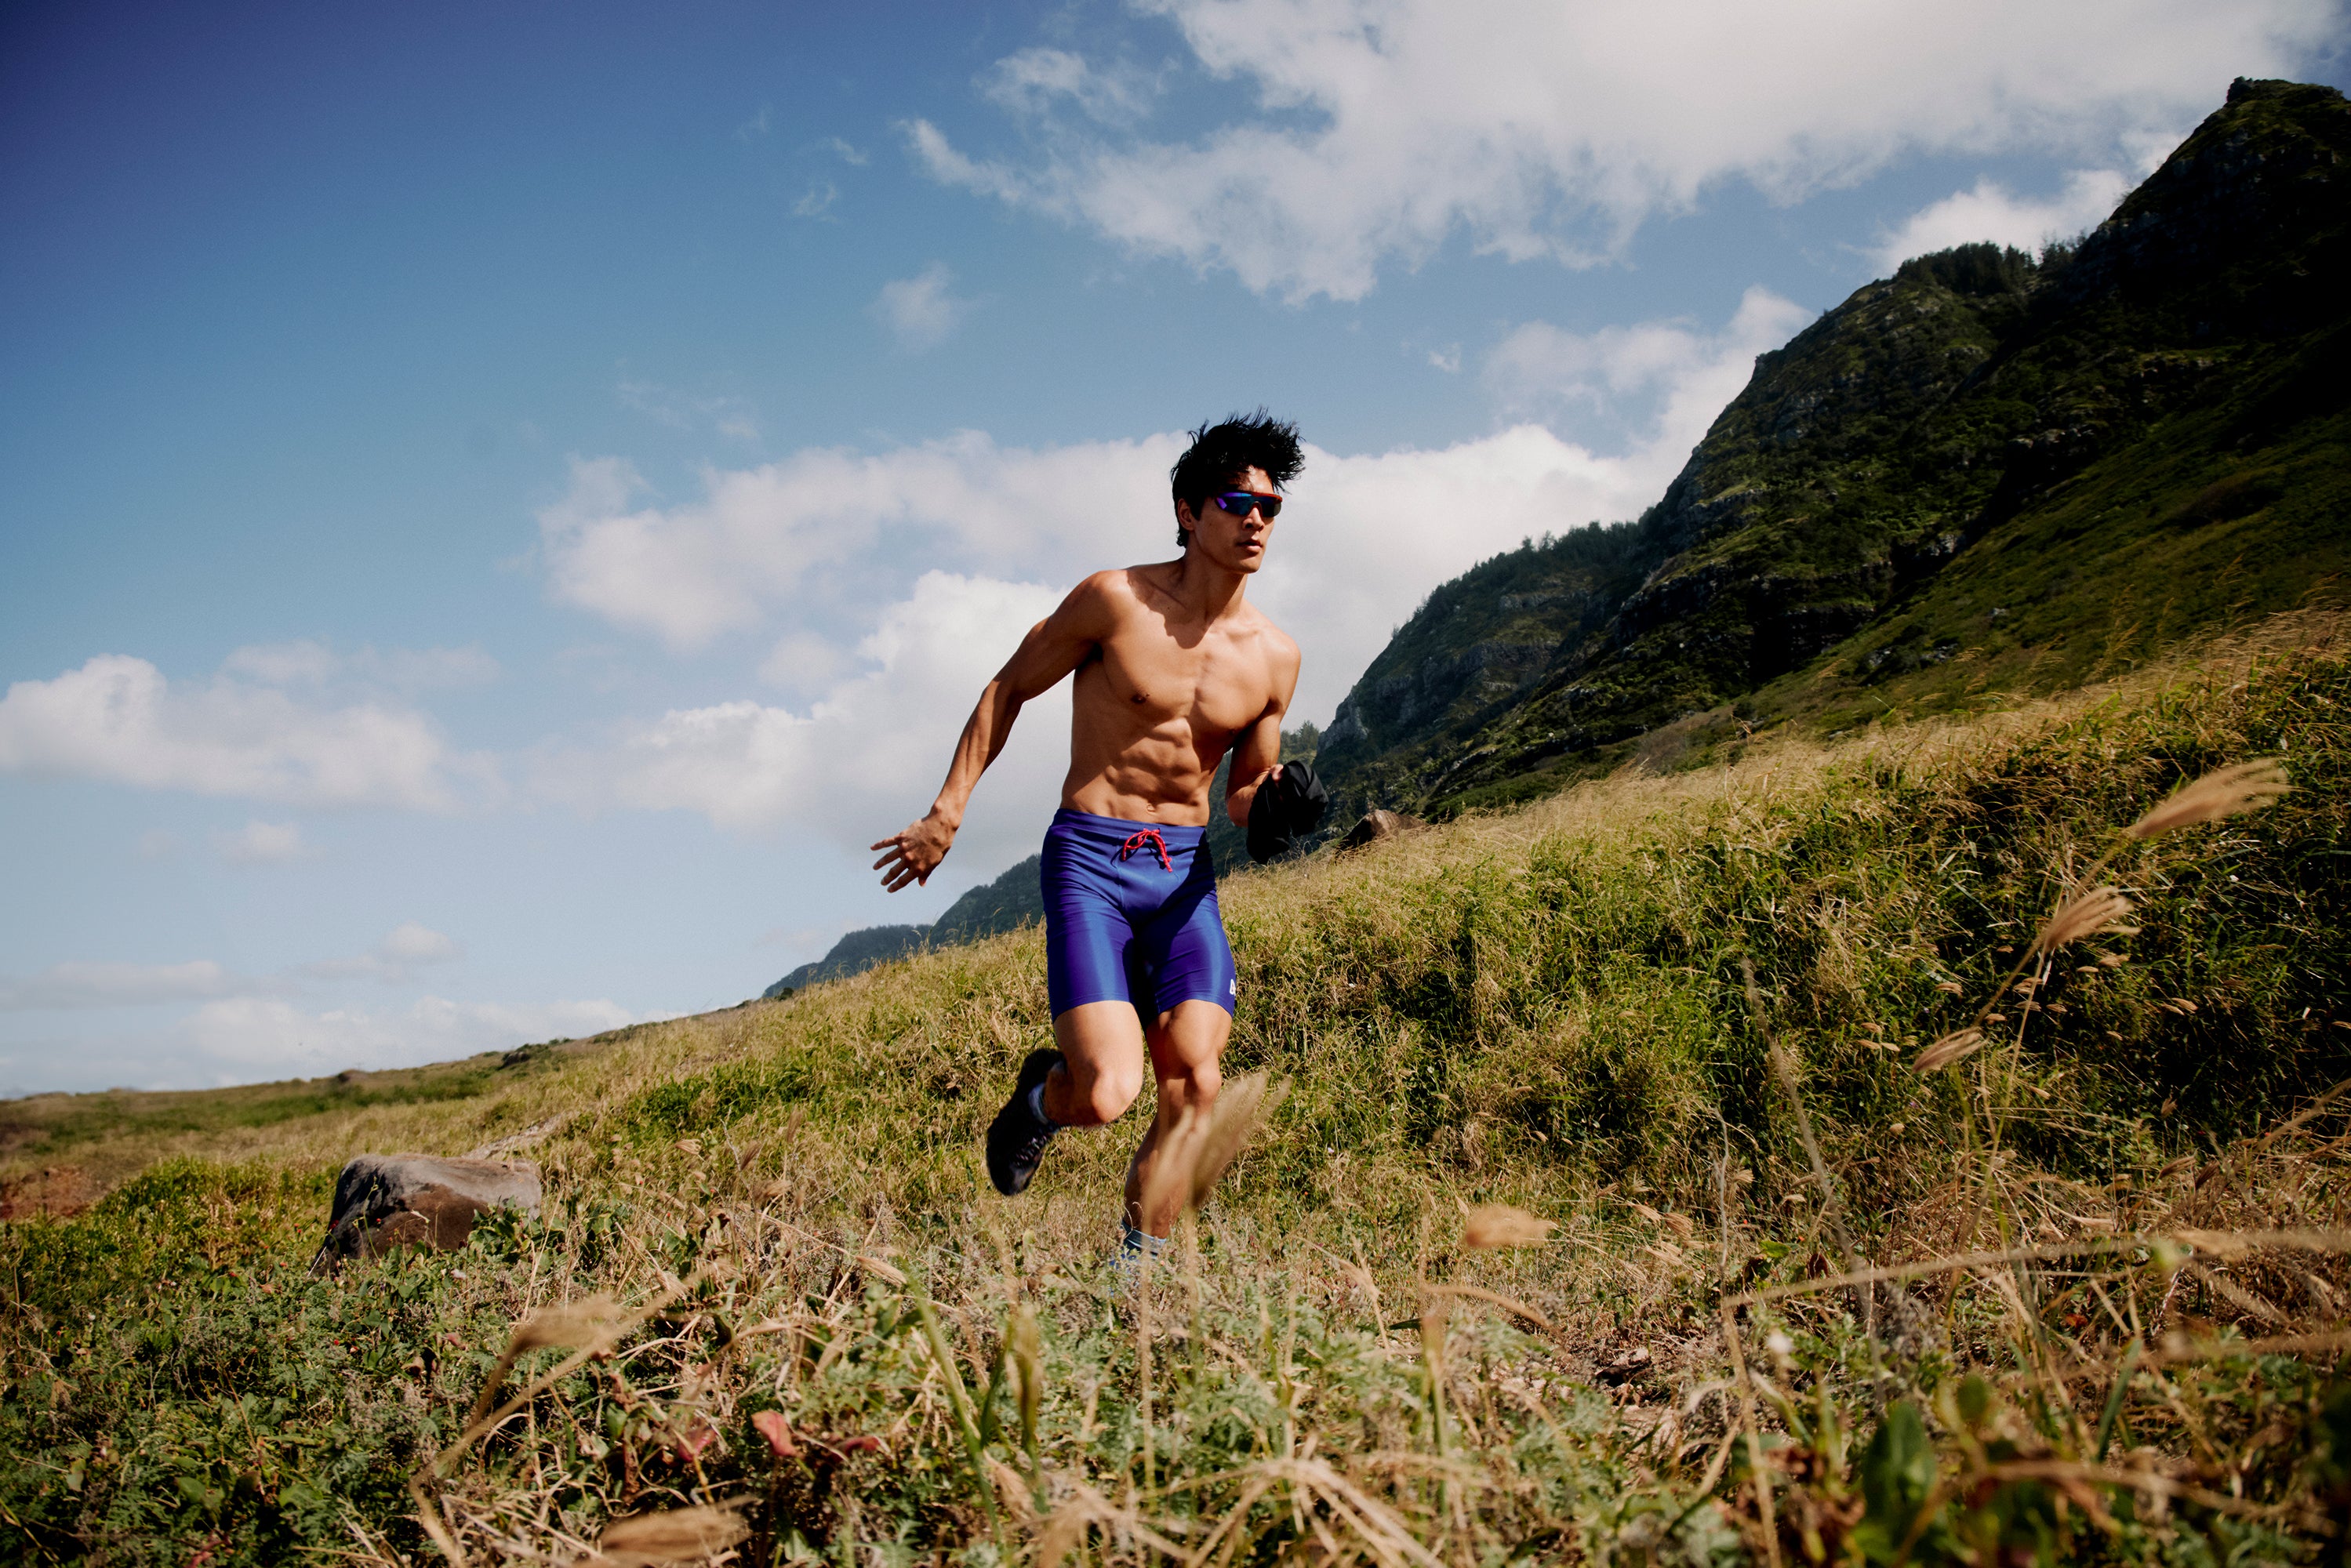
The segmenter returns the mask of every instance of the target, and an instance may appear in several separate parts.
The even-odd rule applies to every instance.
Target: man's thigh
[[[1194,1080],[1215,1068],[1229,1038],[1234,1017],[1217,1003],[1192,998],[1160,1015],[1149,1032],[1148,1041],[1153,1076],[1163,1084],[1173,1079]]]
[[[1133,1005],[1125,1000],[1102,1000],[1071,1007],[1054,1019],[1055,1040],[1072,1077],[1084,1086],[1100,1078],[1126,1085],[1129,1097],[1140,1089],[1146,1056],[1145,1038],[1141,1020]]]

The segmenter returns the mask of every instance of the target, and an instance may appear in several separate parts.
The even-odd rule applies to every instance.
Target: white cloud
[[[1523,324],[1507,334],[1488,355],[1483,374],[1499,406],[1516,414],[1555,414],[1562,405],[1582,405],[1594,411],[1625,411],[1662,399],[1656,439],[1687,453],[1714,417],[1750,379],[1754,357],[1786,341],[1809,318],[1806,309],[1757,285],[1747,289],[1731,321],[1720,332],[1706,332],[1686,320],[1649,321],[1578,335],[1541,321]]]
[[[870,162],[870,156],[840,136],[825,138],[816,145],[820,150],[830,152],[852,166],[864,166]]]
[[[413,922],[406,922],[394,928],[372,951],[355,957],[316,961],[300,967],[299,975],[319,980],[365,977],[392,984],[406,984],[418,967],[457,961],[463,956],[463,946],[449,936]]]
[[[856,651],[866,669],[837,683],[803,710],[738,701],[671,712],[616,738],[608,749],[552,755],[540,776],[543,792],[590,810],[610,807],[695,811],[729,831],[756,831],[794,822],[859,850],[925,811],[945,773],[956,737],[986,683],[1070,585],[1052,588],[931,570],[915,583],[908,599],[889,608]],[[1057,800],[1066,763],[1069,705],[1066,683],[1023,711],[1008,747],[989,771],[957,840],[961,864],[998,865],[1006,853],[1022,854]]]
[[[1000,59],[979,78],[983,95],[1005,109],[1025,116],[1041,116],[1065,99],[1092,120],[1105,124],[1126,123],[1144,115],[1160,88],[1155,77],[1128,63],[1096,68],[1078,54],[1056,48],[1032,47]]]
[[[19,981],[0,980],[0,1012],[42,1009],[74,1009],[141,1006],[221,997],[253,988],[256,983],[232,975],[214,960],[200,960],[177,964],[148,965],[115,962],[68,962],[57,964]]]
[[[1449,374],[1458,373],[1461,368],[1462,359],[1459,344],[1456,343],[1442,350],[1432,350],[1427,352],[1427,361],[1432,367]]]
[[[1172,20],[1223,102],[1251,95],[1259,111],[1185,141],[1107,132],[1082,94],[1111,76],[1060,51],[1028,49],[1000,61],[982,89],[1019,106],[1033,150],[1016,158],[970,157],[925,120],[905,127],[915,158],[935,179],[1064,218],[1139,251],[1231,271],[1254,290],[1354,299],[1370,291],[1384,263],[1416,264],[1458,231],[1486,253],[1584,264],[1614,255],[1641,222],[1694,205],[1708,184],[1742,180],[1782,203],[1854,180],[1910,153],[2043,152],[2146,157],[2214,108],[2231,74],[2283,75],[2335,38],[2340,17],[2331,0],[1983,0],[1967,6],[1889,6],[1859,0],[1802,0],[1766,7],[1727,0],[1495,0],[1473,5],[1434,0],[1155,0],[1145,7]],[[1082,117],[1038,120],[1057,97],[1075,102]]]
[[[246,1070],[319,1071],[347,1067],[377,1068],[444,1061],[550,1038],[578,1038],[671,1014],[638,1014],[603,998],[517,1006],[425,998],[395,1013],[341,1008],[309,1013],[279,998],[230,998],[200,1007],[183,1027],[187,1044],[206,1058]]]
[[[573,498],[541,517],[557,594],[687,650],[810,600],[824,574],[916,558],[942,569],[879,622],[906,649],[910,619],[943,611],[948,599],[1023,583],[1046,604],[1091,570],[1169,557],[1175,549],[1165,474],[1186,441],[1178,434],[1040,449],[1006,448],[967,431],[944,440],[869,455],[815,449],[754,470],[705,473],[702,500],[630,512],[633,473],[613,458],[576,465]],[[1486,374],[1506,408],[1532,413],[1564,401],[1640,402],[1646,412],[1616,451],[1570,442],[1532,422],[1446,448],[1345,456],[1313,448],[1253,594],[1299,639],[1307,659],[1292,719],[1322,718],[1431,587],[1527,536],[1635,516],[1658,497],[1711,420],[1750,376],[1752,359],[1802,325],[1802,310],[1757,287],[1719,332],[1669,321],[1579,336],[1533,323],[1509,335],[1489,358]],[[925,801],[969,706],[1018,633],[939,654],[956,674],[937,689],[860,674],[836,686],[817,671],[832,645],[803,624],[787,629],[761,671],[771,683],[826,694],[805,712],[745,701],[677,712],[653,727],[624,772],[641,781],[637,800],[689,806],[731,826],[767,825],[804,812],[810,788],[768,762],[822,743],[833,767],[866,779],[865,751],[799,730],[832,708],[884,714],[877,736],[919,720],[948,727],[921,771]],[[885,663],[880,632],[865,656]]]
[[[838,188],[831,180],[819,179],[811,183],[808,190],[790,208],[791,215],[805,219],[819,219],[838,222],[831,217],[830,209],[840,196]]]
[[[380,952],[390,960],[411,964],[438,963],[454,960],[462,956],[462,948],[453,938],[413,922],[405,922],[390,932],[381,946]]]
[[[539,514],[543,551],[554,595],[624,625],[653,632],[680,652],[699,649],[721,633],[758,625],[769,606],[796,601],[820,574],[868,557],[883,539],[935,546],[980,571],[1024,576],[1050,560],[1056,576],[1081,560],[1088,570],[1123,562],[1173,537],[1165,475],[1183,444],[1176,435],[1031,450],[998,447],[983,433],[961,432],[943,439],[870,455],[839,448],[804,449],[783,461],[746,470],[706,470],[701,499],[677,507],[632,508],[647,487],[633,467],[622,458],[574,459],[569,494]]]
[[[89,779],[307,806],[380,806],[448,811],[496,783],[487,759],[455,753],[429,716],[396,703],[374,698],[340,702],[285,689],[323,679],[308,643],[275,650],[243,650],[210,683],[173,685],[149,661],[126,655],[102,654],[50,680],[15,682],[0,700],[0,773]]]
[[[1905,259],[1965,244],[1986,241],[2032,252],[2052,240],[2067,238],[2096,225],[2108,216],[2135,183],[2127,174],[2113,170],[2074,170],[2066,174],[2062,191],[2043,201],[2019,196],[1988,177],[1917,212],[1883,237],[1871,255],[1879,269],[1889,273]]]
[[[380,951],[389,959],[413,964],[452,961],[461,956],[462,948],[451,937],[413,922],[405,922],[386,936]]]
[[[830,685],[844,670],[850,662],[843,649],[812,632],[796,631],[781,636],[759,668],[759,678],[766,685],[811,695]]]
[[[256,820],[235,832],[214,834],[215,848],[225,860],[240,864],[282,863],[304,857],[312,852],[303,840],[298,823],[270,823]]]
[[[872,306],[874,315],[891,331],[903,350],[918,353],[937,346],[951,335],[969,309],[970,302],[952,295],[953,273],[944,262],[934,262],[914,277],[884,283]]]

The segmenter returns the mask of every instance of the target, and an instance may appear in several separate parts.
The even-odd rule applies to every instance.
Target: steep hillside
[[[2325,280],[2351,273],[2346,219],[2351,110],[2334,89],[2240,80],[2220,110],[2090,236],[2038,258],[1980,245],[1917,259],[1862,289],[1758,366],[1659,503],[1634,525],[1589,528],[1490,562],[1437,592],[1343,704],[1324,756],[1349,803],[1462,806],[1543,792],[1668,726],[1701,740],[1802,714],[1850,720],[2022,684],[2045,687],[2129,664],[2189,632],[2298,603],[2351,563],[2344,337],[2351,302]],[[1562,579],[1570,596],[1522,609]],[[1530,648],[1553,637],[1538,669]]]
[[[1228,1068],[1288,1085],[1155,1285],[1130,1290],[1102,1268],[1137,1124],[1062,1136],[1021,1199],[998,1198],[978,1166],[980,1134],[1019,1061],[1050,1029],[1039,932],[928,952],[789,998],[381,1084],[362,1101],[316,1086],[49,1104],[0,1156],[0,1181],[139,1172],[87,1209],[0,1227],[0,1561],[154,1564],[674,1562],[1154,1565],[1238,1563],[2074,1563],[2157,1564],[2331,1562],[2351,1459],[2340,1306],[2351,1286],[2351,680],[2338,617],[2304,616],[2201,668],[2166,668],[1995,715],[1823,744],[1789,735],[1728,766],[1610,779],[1344,855],[1240,873],[1225,889],[1241,987]],[[355,1150],[527,1149],[548,1184],[541,1214],[484,1224],[465,1249],[308,1274],[336,1167]],[[2122,833],[2187,779],[2254,757],[2284,757],[2294,792],[2229,820]],[[2129,927],[2044,953],[2034,935],[2103,852],[2099,876],[2129,891]],[[717,1504],[710,1538],[624,1551],[646,1513]],[[1930,1046],[1974,1026],[1994,1038],[1947,1066]],[[1850,1266],[1884,1267],[1884,1289],[1844,1290]]]

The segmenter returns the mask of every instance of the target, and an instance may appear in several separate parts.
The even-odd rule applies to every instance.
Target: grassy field
[[[1228,1074],[1267,1074],[1270,1109],[1157,1279],[1129,1291],[1104,1272],[1130,1126],[1060,1140],[1029,1196],[1006,1204],[986,1187],[977,1139],[1021,1054],[1048,1037],[1042,946],[1033,928],[745,1008],[381,1086],[284,1085],[218,1095],[17,1103],[4,1176],[74,1166],[121,1183],[87,1212],[5,1228],[0,1543],[19,1561],[477,1563],[679,1561],[922,1563],[2290,1562],[2341,1557],[2351,1489],[2351,1385],[2344,1383],[2351,1080],[2351,667],[2332,619],[2303,618],[2184,665],[1970,719],[1742,745],[1730,760],[1661,776],[1639,767],[1532,804],[1226,883],[1242,993]],[[333,1169],[357,1150],[499,1147],[540,1160],[550,1195],[541,1217],[488,1226],[465,1253],[403,1257],[309,1280]],[[2281,758],[2294,791],[2257,810],[2139,839],[2121,832],[2187,779],[2252,758]],[[2136,905],[2116,926],[2043,951],[2043,922],[2095,881]],[[1922,1052],[1973,1026],[1985,1041],[1923,1072]]]

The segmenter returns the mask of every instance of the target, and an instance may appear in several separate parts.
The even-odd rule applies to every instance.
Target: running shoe
[[[1141,1285],[1153,1268],[1164,1273],[1168,1266],[1173,1245],[1172,1239],[1151,1236],[1129,1223],[1123,1223],[1121,1245],[1105,1265],[1120,1293],[1131,1293]]]
[[[1034,1176],[1047,1145],[1060,1127],[1039,1114],[1031,1105],[1032,1092],[1044,1082],[1052,1068],[1063,1061],[1062,1053],[1050,1048],[1033,1051],[1024,1061],[1009,1099],[990,1124],[986,1140],[987,1163],[991,1182],[1007,1197],[1021,1193]]]

